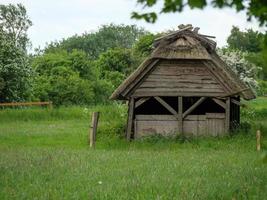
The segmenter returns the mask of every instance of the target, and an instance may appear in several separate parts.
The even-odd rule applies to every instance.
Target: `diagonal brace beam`
[[[139,107],[141,105],[146,102],[146,101],[150,99],[150,97],[146,97],[139,99],[135,104],[135,108]]]
[[[171,113],[178,119],[178,113],[167,103],[161,98],[157,96],[155,97],[154,98],[162,105]]]
[[[212,100],[223,108],[226,109],[226,103],[225,103],[221,100],[216,98],[212,98]]]
[[[183,118],[184,118],[188,115],[198,106],[208,97],[202,97],[196,102],[188,109],[183,113]]]

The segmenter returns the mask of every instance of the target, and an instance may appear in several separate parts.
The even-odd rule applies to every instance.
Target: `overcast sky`
[[[0,0],[1,4],[16,3],[21,3],[26,7],[29,16],[33,23],[33,25],[29,30],[29,34],[33,47],[44,47],[46,43],[68,37],[74,35],[97,30],[100,25],[112,23],[119,24],[135,24],[153,32],[158,32],[175,28],[180,24],[191,24],[200,27],[200,33],[216,36],[216,40],[219,46],[225,45],[227,36],[228,36],[233,25],[238,26],[243,30],[247,28],[252,28],[255,30],[260,30],[257,22],[247,22],[245,12],[237,13],[234,10],[226,9],[221,10],[212,8],[207,8],[204,10],[191,10],[187,9],[182,13],[160,15],[158,21],[154,24],[149,24],[142,21],[137,21],[130,18],[131,11],[140,11],[140,6],[136,6],[136,0]]]

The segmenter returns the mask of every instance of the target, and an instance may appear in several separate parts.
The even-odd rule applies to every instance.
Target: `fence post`
[[[261,147],[261,140],[260,142],[261,138],[261,134],[260,130],[257,130],[256,135],[256,147],[257,151],[260,151]]]
[[[99,116],[99,112],[93,112],[92,115],[92,120],[89,132],[89,144],[91,148],[94,148],[95,147],[96,135],[98,122]]]
[[[50,110],[51,109],[53,108],[53,103],[50,101],[48,106]]]

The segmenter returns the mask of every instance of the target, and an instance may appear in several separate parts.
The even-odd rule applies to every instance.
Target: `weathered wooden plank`
[[[0,107],[3,107],[1,106],[6,107],[21,106],[41,106],[46,105],[50,108],[52,108],[53,105],[51,101],[49,102],[16,102],[4,103],[0,103]]]
[[[201,76],[205,75],[209,75],[209,72],[207,68],[205,67],[196,67],[198,66],[193,67],[189,67],[173,66],[163,66],[159,65],[161,66],[157,66],[153,72],[152,73],[152,74],[167,75],[174,75],[172,74],[179,75],[188,75],[193,74]]]
[[[231,102],[239,106],[241,106],[243,104],[239,101],[231,98]]]
[[[178,129],[180,134],[183,134],[183,97],[179,96],[178,99]]]
[[[135,126],[136,126],[135,129],[136,131],[135,138],[139,138],[145,136],[153,135],[158,134],[165,136],[175,136],[178,130],[177,124],[177,120],[174,120],[170,121],[136,121]]]
[[[193,79],[181,79],[173,78],[173,79],[171,78],[159,76],[157,75],[159,77],[155,78],[149,76],[144,82],[144,83],[147,82],[151,82],[166,83],[170,82],[175,84],[178,83],[187,83],[191,84],[189,83],[200,84],[215,84],[220,85],[219,83],[215,81],[212,78],[208,77],[210,78]]]
[[[206,115],[205,115],[207,119],[213,118],[214,119],[225,119],[225,113],[206,113]]]
[[[193,121],[186,121],[188,120],[183,121],[183,131],[185,136],[200,136],[205,135],[207,134],[206,127],[206,121],[201,120],[197,120],[197,119]]]
[[[216,136],[220,136],[224,134],[225,132],[225,121],[222,117],[222,119],[218,118],[207,118],[206,125],[207,123],[206,127],[207,125],[207,131],[209,135]]]
[[[206,100],[206,97],[201,97],[198,101],[194,103],[191,107],[184,112],[182,116],[184,118],[188,115],[196,108],[204,101]]]
[[[138,88],[134,93],[134,94],[139,93],[151,93],[155,92],[159,93],[164,92],[162,93],[170,92],[170,93],[172,92],[181,93],[181,94],[190,92],[195,93],[225,93],[219,88],[215,88],[211,89],[207,88],[145,88],[141,87],[143,88]]]
[[[153,68],[159,61],[159,59],[157,59],[153,61],[150,65],[146,67],[138,77],[136,77],[136,79],[130,84],[129,85],[122,93],[123,96],[127,96],[128,92],[129,93],[136,88],[141,84],[145,77],[147,77],[149,73]]]
[[[259,151],[261,150],[261,134],[260,130],[257,130],[256,133],[256,150]]]
[[[135,108],[139,107],[141,105],[146,102],[146,101],[150,99],[150,97],[146,97],[142,98],[135,102]]]
[[[225,103],[221,100],[216,98],[212,98],[212,100],[223,108],[226,109],[226,103]]]
[[[191,65],[196,66],[204,66],[204,64],[199,62],[199,60],[180,60],[174,59],[176,60],[168,59],[163,59],[165,60],[160,60],[159,65],[177,65],[182,67],[193,66]]]
[[[176,117],[175,117],[172,115],[136,115],[135,117],[137,118],[134,118],[138,121],[173,121],[173,120],[177,121]]]
[[[231,103],[230,98],[229,96],[226,101],[225,117],[225,131],[228,132],[230,131],[230,101]]]
[[[207,84],[216,84],[220,85],[219,83],[215,81],[210,77],[205,78],[201,77],[200,79],[183,79],[172,77],[174,78],[165,77],[158,75],[153,75],[153,78],[151,74],[150,76],[146,77],[148,78],[143,82],[157,82],[161,83],[162,82],[166,83],[170,82],[175,83],[190,83]]]
[[[134,98],[131,98],[128,106],[128,117],[127,122],[126,135],[126,139],[129,141],[131,138],[132,129],[133,125],[134,107],[135,107],[134,104]]]
[[[145,97],[162,96],[168,96],[172,97],[176,96],[193,97],[215,97],[213,96],[219,97],[224,95],[226,93],[218,92],[204,92],[194,91],[190,92],[186,91],[174,91],[176,90],[170,91],[151,91],[147,90],[145,91],[134,91],[136,92],[132,94],[132,97]]]
[[[146,81],[142,83],[139,88],[185,88],[208,89],[220,89],[222,92],[221,86],[218,84],[208,84],[194,83],[186,82],[188,83],[171,82],[166,82],[162,81],[154,82]]]
[[[136,115],[135,118],[138,121],[171,121],[176,120],[177,122],[177,119],[172,115]],[[206,119],[206,115],[187,115],[184,119],[184,121],[197,121],[195,120],[205,121]]]
[[[91,148],[94,148],[95,147],[96,137],[97,128],[99,116],[99,112],[93,112],[92,115],[92,120],[89,133],[89,144]]]
[[[162,105],[171,113],[176,117],[177,117],[177,112],[167,103],[161,98],[157,96],[155,97],[154,98]]]
[[[203,62],[207,67],[210,71],[210,73],[215,79],[216,80],[224,87],[226,93],[228,93],[232,91],[232,90],[223,78],[218,74],[218,70],[222,70],[220,69],[218,69],[212,62],[208,61],[203,61]]]
[[[156,78],[164,78],[169,79],[167,78],[176,79],[186,79],[188,80],[195,79],[199,80],[204,79],[210,79],[211,77],[211,75],[207,74],[206,75],[190,74],[191,73],[185,74],[164,74],[158,73],[154,73],[152,74],[151,74],[147,77]]]

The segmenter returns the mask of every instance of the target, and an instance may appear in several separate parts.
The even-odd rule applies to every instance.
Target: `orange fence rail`
[[[49,106],[47,107],[52,108],[53,104],[52,106],[52,102],[12,102],[10,103],[0,103],[0,107],[6,107],[21,106]]]

